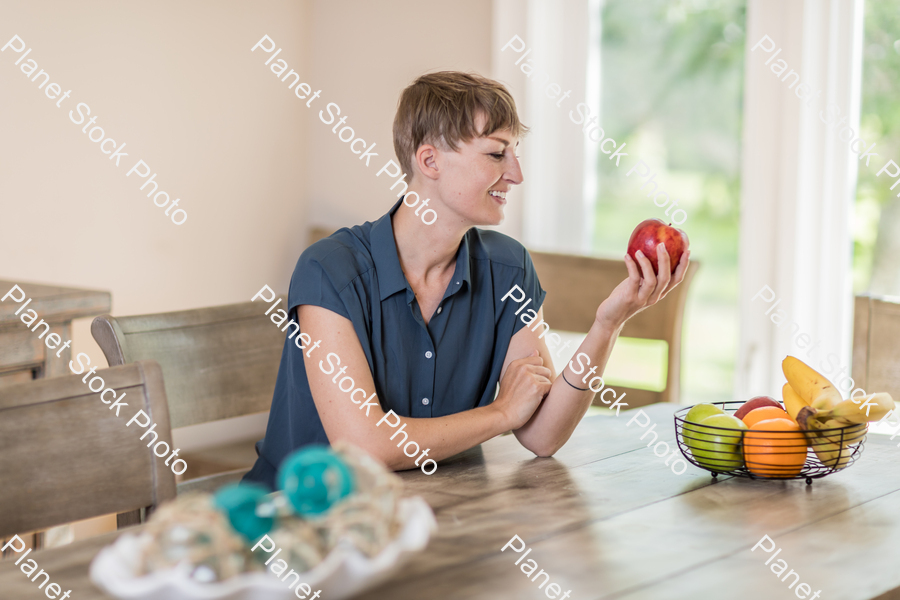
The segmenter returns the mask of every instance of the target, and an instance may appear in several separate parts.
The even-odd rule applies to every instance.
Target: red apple
[[[767,406],[773,406],[783,410],[785,409],[778,401],[768,396],[758,396],[760,397],[755,397],[740,406],[733,416],[739,419],[743,419],[750,411]]]
[[[642,221],[635,229],[631,235],[628,245],[628,254],[640,265],[635,254],[639,250],[648,258],[652,265],[655,274],[659,275],[659,268],[656,248],[658,244],[663,243],[670,257],[671,273],[675,272],[683,253],[689,248],[689,240],[684,231],[667,225],[661,219],[653,218]]]

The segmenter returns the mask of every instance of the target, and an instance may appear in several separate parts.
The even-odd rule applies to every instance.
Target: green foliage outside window
[[[867,168],[864,162],[859,165],[853,236],[854,242],[854,293],[867,291],[884,295],[900,295],[900,263],[896,260],[900,249],[900,200],[890,188],[893,182],[884,175],[877,179],[875,175],[889,158],[900,164],[900,108],[894,91],[900,78],[900,3],[896,0],[869,0],[866,5],[863,51],[862,95],[859,135],[870,145],[875,141],[878,155]]]
[[[602,9],[601,125],[618,143],[627,142],[632,164],[639,159],[650,165],[657,182],[688,211],[688,220],[681,226],[691,238],[692,259],[702,263],[689,298],[684,329],[682,403],[730,400],[737,343],[737,267],[745,13],[745,0],[651,0],[647,1],[607,0]],[[639,188],[643,182],[634,173],[628,177],[602,154],[598,164],[599,184],[593,246],[596,253],[617,257],[624,256],[629,234],[637,223],[650,217],[669,219]],[[616,384],[616,352],[607,370],[611,384]],[[638,353],[623,339],[621,354],[632,358]],[[657,356],[647,354],[648,372],[653,372]]]

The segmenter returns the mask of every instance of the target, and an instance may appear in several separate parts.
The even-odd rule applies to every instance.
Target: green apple
[[[706,418],[715,415],[725,414],[723,410],[713,404],[707,403],[701,403],[692,407],[683,419],[687,422],[683,424],[682,433],[685,440],[692,448],[691,443],[696,439],[696,435],[702,428],[692,428],[687,423],[699,424]]]
[[[724,414],[723,410],[713,404],[707,403],[701,403],[692,407],[687,414],[684,419],[689,422],[694,423],[699,423],[707,417],[719,414]]]
[[[731,415],[721,414],[715,414],[704,419],[700,422],[701,427],[696,427],[690,432],[685,434],[685,441],[691,450],[693,456],[699,464],[713,471],[723,472],[737,469],[744,465],[741,447],[742,435],[739,430],[748,430],[747,426],[740,420]]]

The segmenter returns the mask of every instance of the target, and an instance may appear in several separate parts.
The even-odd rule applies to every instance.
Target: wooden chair
[[[337,229],[329,227],[318,226],[314,226],[310,228],[309,239],[309,243],[310,245],[320,240],[329,236],[337,230]]]
[[[597,307],[629,274],[623,260],[615,260],[531,251],[531,255],[542,286],[548,292],[543,307],[543,319],[555,330],[587,333],[595,319]],[[658,402],[678,402],[680,391],[681,334],[683,317],[689,286],[700,264],[693,260],[682,283],[655,306],[643,311],[626,322],[621,335],[628,337],[662,340],[668,344],[667,377],[665,390],[658,392],[615,386],[617,396],[626,391],[630,409]],[[593,404],[601,404],[598,396]]]
[[[267,304],[260,301],[166,313],[125,317],[102,316],[95,318],[91,330],[111,366],[149,359],[159,361],[164,375],[172,429],[268,411],[272,400],[285,334],[265,314]],[[192,489],[210,490],[239,478],[251,467],[256,455],[251,440],[227,447],[222,447],[190,455],[189,471],[178,485],[179,493]],[[200,481],[195,476],[211,472]]]
[[[880,392],[888,392],[896,400],[900,400],[900,330],[900,298],[890,298],[864,294],[855,297],[852,364],[851,374],[856,387],[864,389],[867,393]]]
[[[119,528],[141,522],[141,509],[147,517],[161,503],[175,497],[175,475],[139,437],[146,431],[134,423],[126,428],[127,421],[141,409],[156,423],[155,433],[172,448],[167,402],[159,365],[150,360],[129,365],[98,370],[96,374],[127,403],[118,416],[100,398],[100,394],[90,391],[80,375],[69,375],[23,383],[0,389],[0,536],[39,530],[66,523],[117,512]]]

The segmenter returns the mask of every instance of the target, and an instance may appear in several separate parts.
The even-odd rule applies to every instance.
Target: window
[[[738,333],[738,235],[745,10],[745,0],[653,0],[647,1],[607,0],[601,8],[601,123],[610,137],[626,142],[633,160],[646,162],[655,181],[688,215],[682,227],[691,239],[692,259],[702,263],[691,289],[684,321],[681,402],[686,403],[731,400]],[[635,171],[628,177],[602,154],[598,163],[598,186],[592,251],[615,258],[623,255],[632,229],[642,220],[656,217],[671,222],[673,211],[668,217],[641,188],[645,181]],[[643,341],[623,338],[617,345],[607,369],[611,383],[659,390],[659,349]],[[633,360],[644,365],[645,385],[637,385]]]
[[[862,89],[860,124],[860,135],[868,144],[877,143],[874,152],[878,152],[880,160],[875,168],[859,167],[853,236],[854,244],[854,260],[853,265],[854,293],[870,292],[874,294],[900,296],[900,264],[896,261],[900,251],[900,198],[896,197],[897,189],[889,190],[891,183],[884,175],[876,181],[876,173],[888,159],[900,155],[900,111],[894,90],[900,77],[900,0],[880,0],[866,3],[864,27]]]

